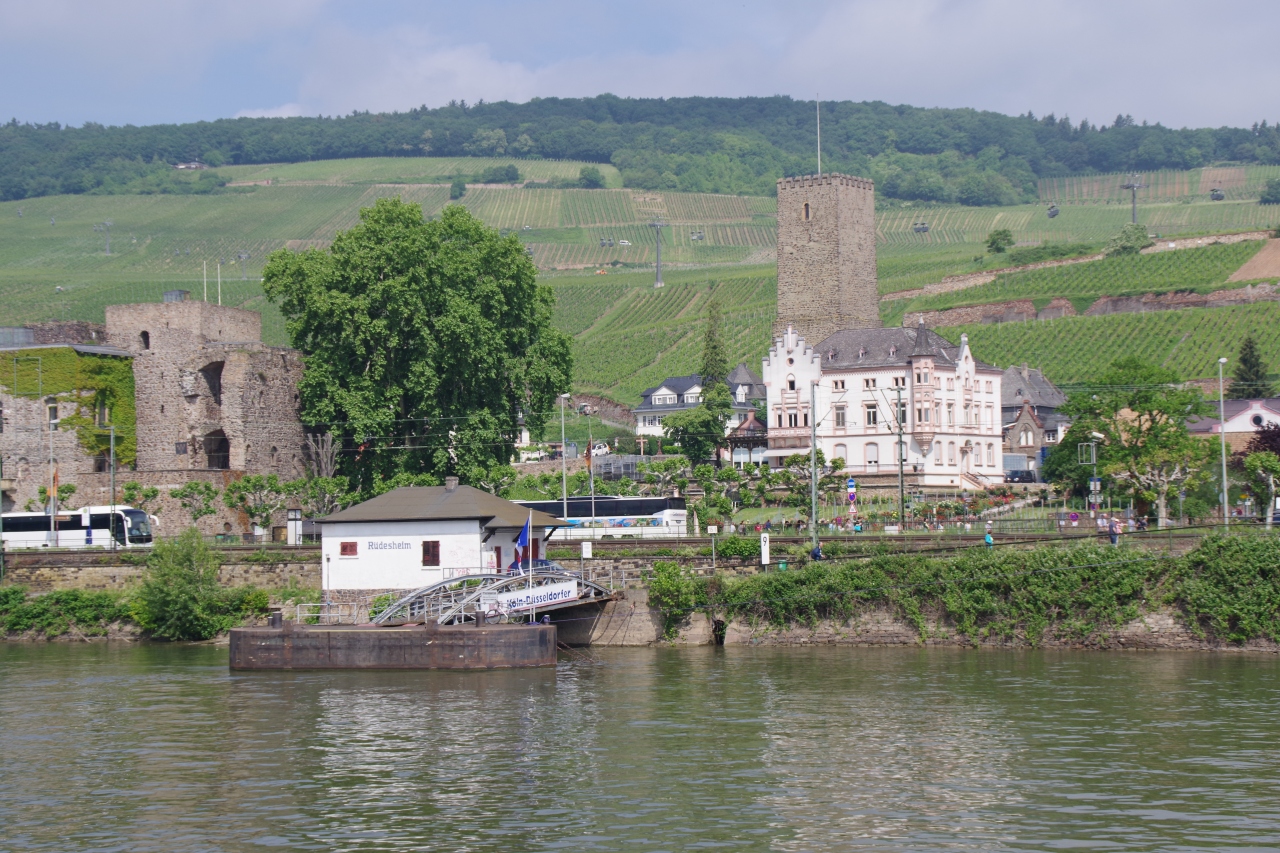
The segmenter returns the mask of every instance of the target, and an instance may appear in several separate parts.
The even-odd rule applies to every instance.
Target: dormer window
[[[896,356],[897,350],[896,345],[891,345],[889,350],[889,354],[891,357]]]
[[[858,358],[861,359],[867,355],[867,351],[865,347],[861,347],[859,351]]]

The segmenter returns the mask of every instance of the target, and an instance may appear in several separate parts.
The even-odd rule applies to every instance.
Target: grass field
[[[1175,370],[1186,378],[1215,377],[1218,357],[1228,357],[1233,364],[1240,343],[1246,335],[1253,335],[1266,362],[1273,366],[1280,364],[1280,303],[1268,302],[1254,305],[1090,317],[1071,317],[1046,321],[940,328],[939,333],[956,342],[962,334],[968,334],[971,348],[978,358],[1002,366],[1024,362],[1041,367],[1058,383],[1087,383],[1119,357],[1137,356]]]
[[[1226,200],[1257,200],[1268,179],[1280,178],[1280,166],[1244,166],[1208,167],[1190,170],[1165,170],[1138,173],[1140,183],[1145,185],[1136,192],[1139,203],[1185,200],[1208,200],[1210,190],[1221,189]],[[1130,203],[1132,192],[1122,187],[1132,179],[1132,173],[1111,173],[1098,175],[1045,178],[1038,181],[1039,197],[1045,203],[1054,202],[1060,205],[1077,205]]]
[[[267,254],[283,247],[324,246],[379,197],[397,195],[423,205],[426,215],[437,215],[448,201],[448,189],[432,180],[506,161],[429,158],[391,158],[222,169],[237,179],[276,182],[211,196],[61,196],[0,204],[0,325],[52,319],[101,320],[107,304],[158,300],[165,289],[182,288],[203,296],[203,265],[208,264],[210,301],[215,299],[218,262],[222,264],[222,302],[263,311],[265,340],[285,344],[281,315],[264,300],[258,279]],[[611,189],[603,191],[527,189],[486,186],[471,188],[461,202],[494,227],[512,230],[526,243],[560,298],[556,323],[575,336],[579,386],[633,405],[644,386],[696,368],[705,303],[714,294],[723,305],[734,358],[757,366],[767,346],[776,293],[774,199]],[[883,209],[876,222],[880,292],[904,291],[985,267],[984,240],[993,228],[1010,228],[1018,242],[1103,242],[1129,220],[1126,203],[1065,205],[1053,221],[1038,204],[1005,208],[899,207]],[[1190,203],[1175,201],[1139,206],[1140,221],[1165,236],[1280,227],[1280,207],[1239,201]],[[1019,297],[1086,296],[1135,290],[1134,279],[1122,270],[1104,281],[1105,266],[1086,274],[1080,266],[1080,278],[1013,278],[919,305],[937,307]],[[1203,267],[1184,266],[1189,252],[1167,253],[1185,259],[1150,262],[1173,265],[1142,280],[1167,279],[1159,289],[1216,284],[1218,275],[1244,248],[1224,247],[1222,258]],[[529,178],[574,177],[582,163],[518,161]],[[653,291],[654,215],[670,223],[663,231],[664,290]],[[1246,169],[1239,186],[1247,188],[1266,178],[1268,166]],[[1034,357],[998,348],[983,358],[1023,361]],[[95,225],[112,220],[110,256]],[[606,276],[593,275],[596,266],[617,261]],[[982,335],[1013,335],[1015,331],[984,327]],[[926,235],[911,229],[920,220],[931,223]],[[1234,351],[1239,339],[1223,338],[1221,346]],[[1042,364],[1053,376],[1057,363]]]
[[[1143,255],[1121,256],[1092,262],[999,275],[994,282],[951,293],[919,297],[894,303],[897,318],[908,312],[927,311],[1024,299],[1045,302],[1057,297],[1069,298],[1081,312],[1101,295],[1136,295],[1179,291],[1208,292],[1217,289],[1244,286],[1244,282],[1228,283],[1228,278],[1264,246],[1263,240],[1243,242]]]
[[[447,182],[457,175],[474,176],[488,168],[515,165],[524,180],[543,181],[554,178],[576,179],[584,166],[594,166],[599,169],[610,187],[622,187],[621,175],[612,165],[574,161],[534,160],[491,158],[392,157],[388,158],[359,158],[292,163],[218,167],[215,171],[232,181],[315,182],[341,184],[398,183],[405,184]]]

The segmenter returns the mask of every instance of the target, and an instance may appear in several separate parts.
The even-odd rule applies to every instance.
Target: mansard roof
[[[1004,371],[1002,379],[1002,407],[1019,407],[1025,402],[1033,406],[1056,409],[1066,403],[1065,394],[1045,376],[1042,371],[1023,364],[1022,366],[1011,366]]]
[[[647,398],[663,388],[667,389],[678,395],[682,395],[689,390],[701,385],[702,379],[698,374],[687,376],[669,377],[659,385],[645,390],[641,396]]]
[[[726,377],[727,384],[733,389],[739,386],[748,386],[747,396],[764,398],[767,394],[767,390],[764,385],[762,378],[743,363],[739,363]]]
[[[898,327],[890,328],[842,330],[834,333],[816,346],[814,351],[821,356],[823,370],[857,368],[904,367],[914,358],[931,357],[938,367],[954,366],[959,358],[960,348],[932,330],[920,326],[914,329]],[[975,359],[975,368],[994,372],[999,369]]]

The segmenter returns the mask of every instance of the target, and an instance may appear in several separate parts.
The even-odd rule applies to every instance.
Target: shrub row
[[[1096,545],[1014,551],[977,549],[941,559],[918,555],[878,555],[866,559],[812,563],[799,570],[744,577],[698,577],[670,562],[657,563],[649,581],[650,602],[663,612],[669,636],[689,613],[700,610],[716,618],[741,618],[773,625],[812,624],[821,619],[846,620],[867,607],[886,607],[927,636],[930,620],[942,618],[969,639],[1022,636],[1034,646],[1048,634],[1060,639],[1082,639],[1105,634],[1146,611],[1161,607],[1175,607],[1195,633],[1238,643],[1261,637],[1280,642],[1280,538],[1238,537],[1208,539],[1188,555],[1176,558]]]

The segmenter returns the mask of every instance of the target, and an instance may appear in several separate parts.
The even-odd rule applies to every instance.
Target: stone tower
[[[772,336],[780,337],[790,325],[813,347],[838,330],[881,327],[878,305],[875,246],[874,187],[872,180],[838,174],[824,174],[780,179],[777,185],[777,243],[778,277],[777,310]]]

